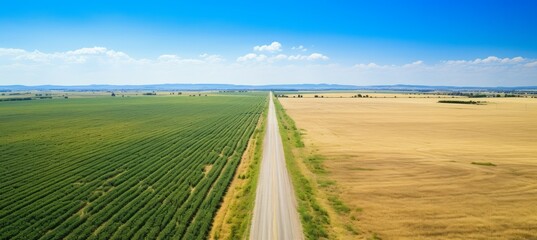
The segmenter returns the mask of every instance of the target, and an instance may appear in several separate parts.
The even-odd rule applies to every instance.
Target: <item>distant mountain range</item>
[[[500,87],[469,87],[447,86],[408,85],[381,85],[361,86],[351,85],[329,84],[292,84],[270,85],[245,85],[223,84],[152,84],[150,85],[83,85],[71,86],[49,85],[32,86],[18,85],[12,85],[0,86],[0,91],[24,91],[37,90],[48,91],[53,90],[76,91],[116,91],[123,90],[154,91],[158,90],[175,91],[196,91],[219,90],[272,90],[285,91],[328,90],[377,90],[414,91],[433,91],[437,90],[446,91],[537,91],[537,86]]]

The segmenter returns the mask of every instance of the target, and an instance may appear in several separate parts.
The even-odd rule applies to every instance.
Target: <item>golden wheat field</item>
[[[352,213],[352,225],[362,233],[375,233],[383,239],[537,239],[537,99],[525,98],[499,98],[477,99],[488,102],[484,105],[449,104],[437,103],[438,99],[424,98],[280,98],[281,103],[303,132],[307,148],[318,152],[325,157],[324,166],[328,172],[327,178],[335,180],[342,200],[353,208],[362,208],[362,212]],[[356,238],[366,236],[357,234]]]

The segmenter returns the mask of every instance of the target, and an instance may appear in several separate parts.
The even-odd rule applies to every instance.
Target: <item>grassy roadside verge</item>
[[[232,182],[225,196],[221,206],[214,218],[213,225],[209,235],[209,239],[248,239],[249,233],[255,201],[256,190],[263,147],[263,142],[266,130],[266,122],[268,111],[268,107],[266,107],[249,142],[246,150],[238,167]],[[268,104],[269,98],[266,99]]]
[[[293,183],[298,205],[298,210],[300,215],[304,233],[306,239],[326,239],[331,238],[331,234],[329,234],[330,220],[328,213],[317,199],[318,193],[315,180],[303,174],[299,161],[302,161],[306,155],[303,142],[299,131],[296,127],[294,121],[288,116],[277,98],[274,98],[275,106],[278,118],[278,121],[283,144],[287,167]]]

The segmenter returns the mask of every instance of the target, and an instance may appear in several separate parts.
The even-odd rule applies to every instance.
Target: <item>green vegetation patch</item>
[[[351,209],[342,202],[337,196],[331,195],[329,197],[328,195],[328,200],[335,211],[340,214],[345,214],[349,213]]]
[[[477,165],[488,166],[496,166],[496,164],[489,162],[472,162],[471,164]]]
[[[174,97],[87,98],[73,99],[53,99],[46,101],[13,101],[0,103],[0,194],[0,239],[205,239],[210,229],[213,217],[232,178],[243,153],[261,115],[266,106],[266,93],[235,96],[212,96],[200,98]]]
[[[438,103],[458,104],[468,104],[481,105],[487,103],[484,101],[479,101],[467,100],[469,101],[461,100],[439,100]]]
[[[360,232],[354,228],[354,226],[350,224],[345,224],[344,227],[345,229],[354,235],[358,235]]]
[[[322,156],[318,155],[313,155],[306,158],[305,161],[307,164],[307,165],[313,173],[320,174],[326,173],[326,171],[322,164],[322,163],[324,160],[324,158]]]
[[[377,233],[373,233],[370,238],[367,239],[371,240],[382,240],[382,239]]]
[[[23,97],[21,98],[0,98],[0,101],[24,101],[33,100],[33,98],[29,97]]]

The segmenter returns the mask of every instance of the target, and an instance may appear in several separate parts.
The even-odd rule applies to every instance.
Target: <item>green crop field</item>
[[[225,96],[191,97],[149,97],[62,99],[9,102],[0,102],[0,239],[204,239],[209,231],[214,213],[217,209],[258,120],[267,103],[266,93],[250,93]]]

